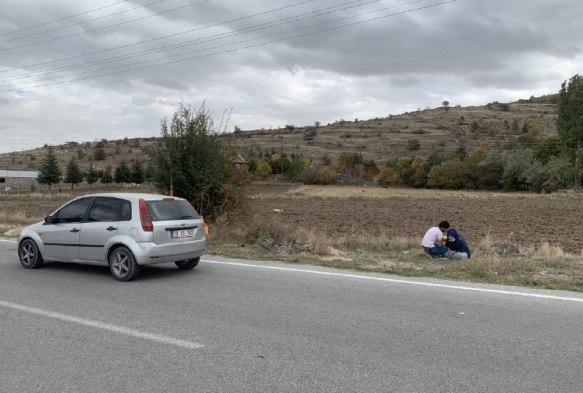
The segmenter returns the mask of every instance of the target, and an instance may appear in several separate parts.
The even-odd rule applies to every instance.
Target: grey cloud
[[[132,96],[132,103],[138,106],[148,106],[156,102],[156,100],[154,97],[150,97],[141,95],[136,95]]]
[[[568,73],[583,66],[583,46],[575,32],[583,30],[583,4],[578,0],[562,0],[559,4],[545,0],[530,0],[527,8],[524,3],[501,0],[475,1],[464,0],[434,8],[277,43],[203,57],[207,54],[267,41],[267,35],[393,5],[396,1],[385,0],[367,6],[228,38],[176,49],[164,48],[158,53],[76,69],[24,80],[12,80],[11,87],[20,89],[21,93],[0,93],[0,114],[4,133],[19,134],[33,146],[60,138],[79,140],[158,135],[160,119],[173,113],[181,102],[196,107],[204,100],[218,117],[224,109],[233,108],[232,122],[247,129],[260,127],[311,124],[316,120],[326,123],[339,119],[376,117],[427,106],[436,107],[446,98],[452,103],[473,104],[527,97],[536,92],[555,92]],[[1,51],[19,42],[0,44],[0,80],[7,77],[139,52],[269,22],[339,4],[331,0],[321,0],[297,7],[194,32],[83,57],[7,72],[1,71],[103,50],[190,30],[291,4],[291,1],[225,0],[187,8],[178,12],[16,50]],[[40,4],[31,12],[24,1],[5,0],[0,18],[0,33],[90,9],[88,4],[71,0],[57,0]],[[190,3],[186,0],[172,0],[149,8],[21,41],[25,43],[122,21]],[[25,87],[88,77],[88,79],[33,89]],[[173,62],[164,66],[116,73],[163,62]],[[58,26],[89,19],[91,15],[53,24]],[[258,40],[222,48],[218,46],[249,39]],[[140,0],[117,6],[126,8],[148,2]],[[396,9],[368,16],[372,17],[400,10]],[[78,76],[72,75],[84,71],[92,72]],[[429,0],[418,5],[433,3]]]

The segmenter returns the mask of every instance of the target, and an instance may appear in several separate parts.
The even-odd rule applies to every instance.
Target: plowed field
[[[548,195],[489,193],[476,193],[444,191],[346,187],[303,187],[297,188],[266,187],[254,189],[256,196],[253,200],[253,213],[262,220],[276,219],[285,224],[290,224],[306,230],[314,229],[329,236],[354,233],[371,235],[385,233],[391,235],[421,238],[428,227],[436,225],[442,220],[447,220],[464,235],[470,244],[481,240],[488,235],[492,242],[502,241],[517,245],[535,245],[545,241],[557,245],[571,253],[580,253],[583,248],[582,222],[583,198],[582,194],[556,194]]]

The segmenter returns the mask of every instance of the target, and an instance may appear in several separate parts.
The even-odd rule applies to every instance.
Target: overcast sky
[[[236,124],[244,130],[332,122],[339,119],[368,119],[428,107],[437,107],[446,99],[453,105],[481,105],[495,100],[502,102],[557,92],[562,82],[577,73],[583,73],[583,2],[579,0],[460,0],[432,6],[445,0],[171,0],[102,0],[98,1],[58,0],[2,0],[0,6],[0,152],[16,151],[71,141],[159,136],[161,118],[171,117],[181,103],[198,108],[204,100],[218,124],[224,111],[232,111],[228,125],[231,131]]]

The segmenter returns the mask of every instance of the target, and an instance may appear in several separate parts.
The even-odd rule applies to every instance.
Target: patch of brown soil
[[[506,196],[482,194],[478,197],[463,197],[464,193],[458,192],[461,196],[434,196],[424,195],[420,198],[388,194],[385,198],[360,196],[356,197],[320,197],[295,195],[291,198],[289,193],[261,195],[252,200],[252,213],[256,220],[268,222],[275,220],[286,225],[291,225],[306,231],[312,230],[332,238],[347,234],[360,234],[377,235],[383,233],[393,236],[417,237],[420,241],[426,230],[443,220],[447,220],[464,235],[471,245],[489,236],[492,242],[502,241],[517,245],[530,245],[545,242],[562,247],[566,252],[580,253],[583,248],[583,237],[580,233],[580,212],[583,206],[583,199],[577,197],[545,196],[510,194]],[[360,192],[355,186],[355,191]]]

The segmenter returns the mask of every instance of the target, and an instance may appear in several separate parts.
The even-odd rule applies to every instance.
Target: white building
[[[0,192],[9,192],[12,187],[17,187],[30,186],[30,184],[35,183],[39,172],[33,171],[20,171],[4,170],[0,170]]]

